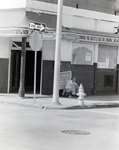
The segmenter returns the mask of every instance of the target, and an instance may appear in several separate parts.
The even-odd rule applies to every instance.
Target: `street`
[[[119,108],[112,108],[94,109],[60,110],[47,109],[31,108],[20,106],[4,104],[0,104],[0,150],[107,150],[119,150]]]

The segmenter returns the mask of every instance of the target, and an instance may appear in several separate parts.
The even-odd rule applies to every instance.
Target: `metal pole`
[[[25,86],[24,88],[25,80],[25,67],[26,53],[26,37],[22,37],[22,44],[21,57],[21,63],[20,76],[20,85],[18,93],[19,97],[24,97],[25,95]]]
[[[61,44],[61,37],[62,21],[62,14],[63,4],[63,0],[58,0],[58,4],[57,17],[57,26],[56,37],[56,41],[55,56],[55,61],[54,74],[54,78],[53,93],[53,103],[57,104],[61,104],[59,102],[59,81],[60,65],[60,60]]]
[[[35,50],[34,65],[34,101],[35,103],[36,91],[36,72],[37,60],[37,51]]]
[[[40,80],[40,96],[42,93],[42,79],[43,67],[43,57],[42,59],[43,54],[41,54],[41,67]]]
[[[36,33],[37,33],[35,30],[34,41],[34,48],[35,52],[34,59],[34,102],[36,102],[36,73],[37,67],[36,69],[37,65],[37,50],[35,41],[37,40],[36,35],[37,37]]]

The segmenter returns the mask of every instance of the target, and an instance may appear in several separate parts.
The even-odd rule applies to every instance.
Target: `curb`
[[[77,105],[73,106],[66,106],[60,105],[62,106],[55,106],[57,105],[53,106],[54,105],[50,106],[44,106],[43,104],[42,109],[61,109],[68,110],[72,109],[70,110],[77,109],[89,109],[102,108],[112,108],[119,107],[119,104],[115,104],[117,103],[113,104],[99,104],[95,105],[97,104],[87,105],[81,106]]]
[[[43,105],[40,104],[28,104],[13,102],[0,100],[1,105],[2,104],[13,105],[25,107],[32,108],[48,109],[61,109],[68,110],[72,109],[70,110],[77,109],[88,109],[103,108],[112,108],[119,107],[119,103],[115,103],[101,104],[90,104],[88,105],[84,104],[84,106],[74,105],[73,107],[73,105],[71,106],[57,105],[52,104],[46,105],[41,104]]]

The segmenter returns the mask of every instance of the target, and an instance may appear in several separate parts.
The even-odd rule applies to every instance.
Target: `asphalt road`
[[[35,108],[30,108],[19,106],[3,104],[0,104],[0,150],[119,150],[119,108],[98,109],[74,110],[47,110]]]

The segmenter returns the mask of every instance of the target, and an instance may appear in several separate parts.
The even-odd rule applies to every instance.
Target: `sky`
[[[26,5],[26,0],[0,0],[0,9],[4,9],[17,8],[24,8]]]

